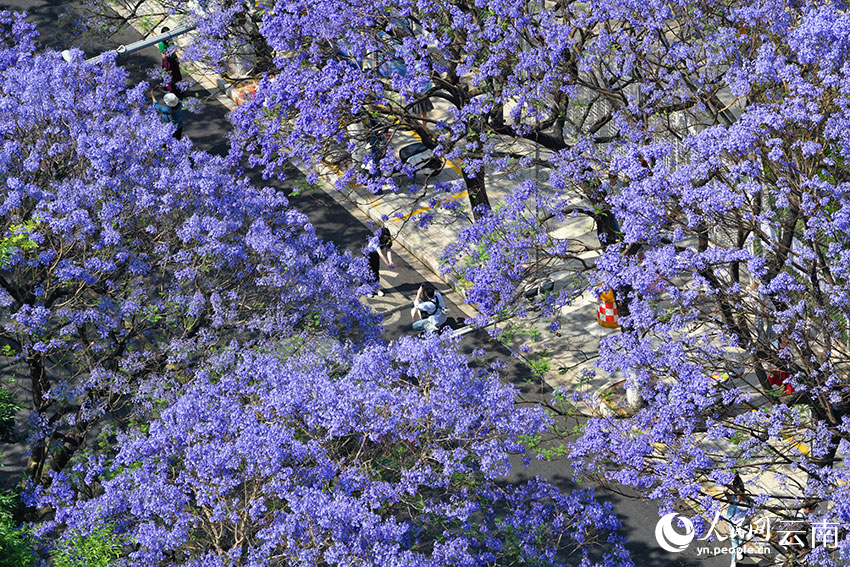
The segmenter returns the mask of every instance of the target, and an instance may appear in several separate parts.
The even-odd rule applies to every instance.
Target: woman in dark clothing
[[[380,280],[379,270],[380,266],[380,261],[383,260],[390,268],[394,268],[391,249],[392,243],[392,239],[390,231],[386,228],[382,228],[378,237],[377,247],[369,251],[369,264],[373,277],[373,281],[379,284]],[[375,294],[383,297],[384,293],[379,287]]]

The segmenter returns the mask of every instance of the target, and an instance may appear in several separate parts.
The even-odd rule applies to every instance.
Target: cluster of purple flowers
[[[274,338],[305,336],[317,331],[368,345],[381,332],[377,318],[358,303],[357,294],[369,287],[366,263],[319,240],[304,215],[288,208],[286,198],[277,190],[254,187],[229,172],[223,160],[194,150],[189,143],[171,143],[166,129],[152,122],[140,87],[128,91],[125,72],[108,61],[96,68],[79,61],[66,62],[57,52],[35,53],[32,30],[19,17],[4,13],[0,22],[5,44],[0,72],[0,157],[5,189],[0,204],[6,238],[24,227],[31,246],[13,248],[0,275],[0,303],[4,308],[2,336],[12,348],[32,391],[34,449],[27,471],[37,481],[50,469],[61,470],[98,418],[123,405],[123,397],[134,394],[142,383],[161,381],[194,361],[199,353],[219,347],[238,335],[251,335],[248,346]]]
[[[154,412],[149,422],[119,432],[113,452],[95,454],[57,475],[38,501],[57,510],[54,519],[40,526],[44,536],[57,529],[57,538],[85,536],[107,524],[133,547],[119,565],[214,565],[327,564],[400,565],[489,565],[495,562],[559,561],[576,552],[612,565],[629,565],[610,504],[595,503],[591,491],[563,494],[540,479],[507,488],[497,481],[509,469],[509,454],[523,451],[522,437],[544,431],[548,421],[540,410],[515,407],[513,389],[501,384],[497,375],[476,369],[444,339],[435,336],[424,340],[411,338],[358,351],[330,344],[323,355],[308,347],[271,349],[261,353],[232,346],[201,364],[168,406]]]

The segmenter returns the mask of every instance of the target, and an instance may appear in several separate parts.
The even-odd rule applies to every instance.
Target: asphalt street
[[[296,168],[290,168],[284,181],[263,181],[257,171],[247,172],[255,183],[274,184],[289,190],[298,189],[299,193],[291,198],[291,204],[306,214],[321,238],[334,242],[342,250],[360,251],[375,228],[368,226],[321,190],[305,190],[304,176]],[[729,564],[729,557],[699,558],[692,553],[672,554],[663,551],[656,542],[653,531],[658,518],[655,507],[638,497],[629,498],[602,489],[599,496],[613,502],[623,525],[622,532],[629,540],[628,547],[637,566],[700,566],[711,567]],[[0,7],[27,11],[29,20],[36,24],[44,47],[62,49],[75,46],[92,56],[123,43],[129,43],[141,38],[136,32],[125,28],[109,39],[90,33],[79,34],[78,18],[66,15],[70,3],[14,0],[1,3]],[[401,249],[394,247],[396,270],[388,270],[382,266],[384,297],[368,299],[371,306],[384,315],[386,339],[390,340],[409,333],[409,309],[416,290],[428,271]],[[201,111],[197,113],[185,113],[184,137],[190,138],[197,147],[212,153],[225,154],[228,148],[226,135],[229,129],[227,109],[205,90],[196,87],[190,92],[200,100]],[[546,392],[546,387],[502,345],[490,339],[485,331],[479,330],[464,336],[462,344],[464,350],[485,349],[488,354],[480,363],[487,364],[498,358],[508,365],[503,377],[515,385],[529,401]],[[564,461],[535,461],[527,469],[520,465],[514,468],[508,480],[518,480],[535,476],[545,477],[561,489],[568,490],[576,487],[569,468]],[[127,69],[134,82],[148,81],[151,69],[160,67],[160,55],[154,46],[119,59],[119,63]],[[452,315],[463,317],[456,306],[452,306]],[[429,279],[436,284],[438,280],[433,274]]]

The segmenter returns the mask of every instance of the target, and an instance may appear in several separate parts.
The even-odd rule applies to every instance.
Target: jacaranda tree
[[[820,503],[811,519],[827,526],[846,525],[849,479],[843,461],[847,451],[848,389],[847,226],[849,85],[848,16],[843,6],[834,2],[635,3],[614,1],[566,5],[570,16],[553,23],[579,71],[567,88],[605,94],[613,111],[609,126],[616,137],[604,145],[589,139],[559,154],[547,184],[526,183],[494,213],[470,228],[450,254],[454,268],[469,281],[486,312],[492,317],[513,308],[526,283],[542,275],[573,274],[547,299],[550,315],[592,285],[614,290],[621,309],[621,331],[602,340],[598,366],[640,394],[639,404],[618,408],[614,417],[591,416],[570,454],[584,471],[664,500],[667,511],[684,502],[704,513],[693,518],[700,529],[730,504],[743,504],[748,516],[772,519],[775,530],[763,536],[792,559],[802,550],[776,527],[797,515],[806,500]],[[580,243],[553,239],[546,232],[593,212],[602,252],[575,259]],[[840,564],[846,560],[850,539],[836,532],[837,544],[823,531],[809,536],[813,549],[807,564]],[[564,391],[565,398],[583,407],[600,408],[600,391],[586,397]],[[577,185],[597,190],[593,199],[569,188]],[[533,223],[542,208],[547,224]]]
[[[497,480],[509,470],[508,454],[523,451],[522,439],[545,428],[545,415],[537,409],[515,407],[513,388],[502,385],[495,373],[472,368],[453,346],[436,336],[428,339],[406,338],[385,347],[373,347],[356,353],[329,344],[324,353],[288,345],[262,352],[228,348],[215,356],[190,377],[174,402],[157,411],[150,422],[119,434],[114,450],[94,454],[72,472],[56,474],[39,501],[56,509],[55,520],[42,525],[43,535],[55,528],[67,539],[101,538],[104,528],[123,551],[113,565],[271,566],[298,565],[469,565],[534,564],[631,565],[616,530],[618,523],[609,505],[599,505],[586,490],[564,495],[542,480],[507,486]]]
[[[145,100],[144,85],[128,91],[125,73],[108,60],[98,67],[88,66],[79,58],[68,64],[56,53],[35,54],[30,30],[19,18],[2,13],[3,48],[0,63],[0,158],[2,233],[7,242],[16,242],[0,271],[0,309],[3,319],[2,342],[31,395],[29,476],[38,483],[48,470],[61,471],[75,451],[84,445],[94,424],[108,416],[121,420],[129,418],[128,396],[142,389],[159,387],[211,350],[238,338],[247,346],[278,336],[307,338],[315,334],[369,342],[380,331],[376,318],[360,305],[353,291],[367,279],[362,260],[353,260],[317,238],[305,216],[288,208],[285,198],[274,190],[253,187],[229,173],[221,160],[194,150],[190,142],[175,142]]]
[[[262,81],[257,95],[233,115],[235,126],[234,148],[238,157],[246,153],[256,162],[278,171],[293,157],[307,169],[316,169],[340,148],[369,147],[365,158],[356,157],[341,173],[341,184],[355,180],[376,191],[386,185],[397,187],[391,173],[414,173],[387,149],[386,139],[397,133],[412,133],[439,156],[452,161],[461,174],[463,183],[434,183],[435,192],[466,190],[475,216],[492,207],[486,190],[488,174],[518,180],[533,166],[548,168],[559,153],[579,143],[606,143],[618,135],[601,132],[617,111],[610,109],[598,116],[575,110],[576,103],[595,108],[602,94],[582,98],[570,84],[580,75],[569,41],[557,28],[567,15],[565,5],[518,0],[505,2],[343,2],[259,3],[264,9],[258,30],[274,53],[273,68]],[[207,37],[223,36],[224,27],[244,16],[237,7],[202,2],[194,17]],[[417,107],[428,98],[438,107],[429,116],[422,116]],[[618,96],[626,85],[610,86]]]
[[[589,474],[635,486],[672,506],[686,501],[711,516],[737,498],[747,500],[749,514],[768,513],[776,520],[792,517],[807,499],[822,503],[815,517],[846,523],[850,480],[841,455],[846,454],[848,381],[847,187],[850,18],[842,4],[831,0],[748,2],[538,2],[499,0],[471,3],[447,0],[434,2],[273,3],[259,28],[276,54],[274,75],[263,80],[257,97],[235,114],[237,147],[273,169],[292,157],[311,168],[341,143],[351,147],[348,126],[357,122],[380,147],[383,133],[398,128],[414,130],[429,147],[461,164],[473,199],[482,193],[470,177],[489,172],[512,172],[518,189],[504,201],[479,210],[476,222],[447,254],[450,268],[470,284],[469,295],[489,318],[524,310],[518,301],[527,286],[549,276],[560,283],[544,300],[544,315],[557,319],[561,307],[592,287],[614,290],[620,310],[622,331],[602,341],[599,368],[622,380],[642,398],[615,418],[590,417],[571,453]],[[409,106],[425,96],[450,103],[442,113],[420,122]],[[583,219],[596,221],[596,242],[554,236]],[[818,544],[808,561],[830,564],[827,546]],[[744,480],[745,494],[724,492],[738,474]],[[387,155],[380,167],[397,170],[400,165]],[[584,407],[598,408],[598,399],[574,399]],[[535,164],[544,174],[521,178]]]

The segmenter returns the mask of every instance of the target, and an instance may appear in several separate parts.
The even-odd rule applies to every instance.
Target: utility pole
[[[114,51],[119,56],[127,55],[135,52],[160,42],[170,40],[186,33],[196,28],[194,24],[180,26],[167,32],[154,36],[126,45],[120,45],[115,49],[109,51]],[[102,54],[91,58],[85,62],[95,64],[100,62]]]

